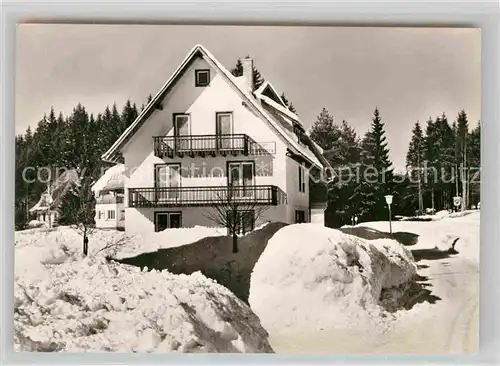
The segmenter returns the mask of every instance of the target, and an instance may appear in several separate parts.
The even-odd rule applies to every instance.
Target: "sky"
[[[461,108],[467,112],[470,125],[475,126],[481,117],[481,36],[480,29],[440,28],[313,27],[149,25],[77,25],[23,24],[17,28],[16,61],[16,100],[15,111],[16,133],[22,133],[30,125],[33,129],[50,107],[69,115],[77,102],[96,114],[115,102],[120,109],[128,98],[140,106],[150,94],[156,94],[194,45],[202,44],[227,68],[233,67],[237,59],[250,55],[261,74],[292,102],[306,128],[311,126],[322,109],[326,108],[338,123],[345,119],[362,137],[369,128],[374,109],[378,107],[385,126],[390,156],[396,169],[403,170],[412,128],[416,121],[423,123],[444,113],[453,121]]]

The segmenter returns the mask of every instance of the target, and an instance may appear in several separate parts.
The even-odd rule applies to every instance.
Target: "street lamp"
[[[393,196],[391,195],[386,195],[385,198],[386,202],[388,206],[389,214],[389,219],[390,233],[392,236],[392,220],[391,209],[391,205],[393,200]]]

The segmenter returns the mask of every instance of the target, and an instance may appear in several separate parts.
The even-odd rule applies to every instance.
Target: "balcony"
[[[270,185],[253,185],[227,188],[223,186],[183,187],[134,188],[129,188],[128,207],[169,207],[190,206],[221,205],[227,205],[231,203],[237,204],[262,205],[270,205],[275,206],[286,203],[286,195],[280,188]]]
[[[109,195],[106,195],[102,196],[96,197],[96,204],[120,204],[124,202],[124,197],[122,196],[115,196]]]
[[[232,156],[245,155],[265,155],[271,153],[263,147],[245,134],[228,134],[224,135],[196,135],[174,136],[159,136],[153,137],[154,141],[154,150],[155,156],[162,158],[187,157],[225,156],[232,155]]]

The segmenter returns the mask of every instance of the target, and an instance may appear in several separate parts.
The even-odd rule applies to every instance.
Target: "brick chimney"
[[[243,67],[243,76],[245,80],[246,91],[251,92],[249,93],[253,92],[254,87],[253,80],[253,59],[248,56],[243,59],[242,63]]]

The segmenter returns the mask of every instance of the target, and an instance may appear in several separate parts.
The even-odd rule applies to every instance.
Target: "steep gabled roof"
[[[283,128],[280,124],[275,122],[250,92],[243,89],[241,83],[205,48],[201,45],[196,45],[190,52],[168,80],[148,104],[132,124],[128,127],[107,152],[102,155],[103,160],[111,162],[118,162],[120,157],[120,150],[134,134],[144,123],[173,86],[177,80],[181,77],[191,64],[197,57],[201,57],[212,67],[222,74],[231,87],[241,96],[247,107],[251,109],[258,115],[267,122],[277,135],[284,139],[289,146],[294,150],[294,153],[301,155],[313,165],[318,165],[318,160],[311,157],[306,148],[298,144]],[[280,107],[298,119],[295,114],[289,111],[284,107]],[[278,104],[266,97],[278,106]]]

